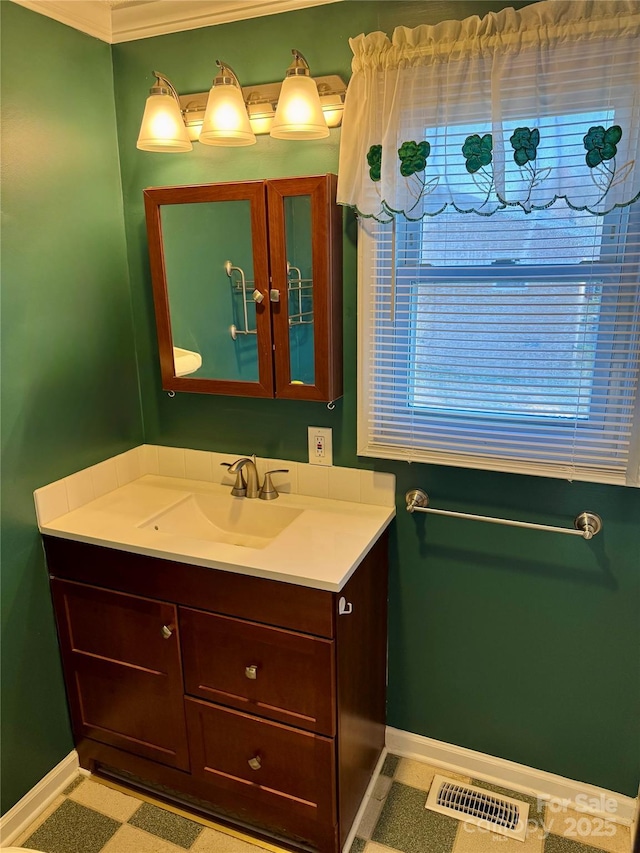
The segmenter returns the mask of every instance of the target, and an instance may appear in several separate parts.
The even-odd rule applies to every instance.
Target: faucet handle
[[[263,500],[272,500],[277,498],[279,493],[272,483],[271,474],[278,473],[288,473],[290,469],[276,469],[265,472],[265,478],[258,497]]]
[[[233,487],[231,493],[234,496],[242,497],[246,496],[246,484],[242,468],[236,472],[236,479]],[[231,468],[234,463],[224,462],[220,463],[221,467]]]

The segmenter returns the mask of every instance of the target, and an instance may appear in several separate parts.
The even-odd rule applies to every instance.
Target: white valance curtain
[[[640,194],[640,3],[636,0],[546,0],[518,10],[506,9],[496,13],[412,29],[397,27],[391,40],[381,31],[351,39],[353,73],[346,97],[340,153],[338,202],[355,208],[360,215],[387,221],[400,212],[409,220],[432,216],[451,209],[488,216],[513,205],[528,211],[547,207],[562,198],[571,208],[601,215],[636,200]]]

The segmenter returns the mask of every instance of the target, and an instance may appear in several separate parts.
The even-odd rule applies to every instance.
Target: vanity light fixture
[[[183,120],[179,97],[172,83],[161,73],[153,71],[156,81],[147,99],[137,143],[137,148],[146,151],[173,153],[188,151],[192,150],[192,145]]]
[[[154,71],[158,81],[148,100],[137,148],[150,151],[171,152],[192,150],[190,142],[199,140],[206,144],[220,146],[249,145],[255,143],[255,135],[270,134],[275,138],[292,139],[316,139],[328,137],[328,128],[341,125],[346,84],[338,75],[311,78],[308,64],[300,52],[293,50],[294,58],[284,81],[250,86],[241,88],[236,75],[227,64],[217,60],[219,71],[209,92],[178,96],[168,79]],[[165,108],[177,106],[175,102],[177,97],[186,137],[179,133],[180,125],[175,111],[171,112],[176,137],[163,136],[160,122],[160,133],[155,137],[146,118],[150,102],[155,106],[162,94]]]
[[[220,70],[214,81],[208,97],[202,128],[199,135],[199,141],[205,144],[223,146],[243,146],[256,144],[255,135],[251,127],[241,88],[237,76],[231,67],[216,59],[216,63]]]
[[[319,139],[329,137],[329,130],[324,117],[316,82],[311,78],[309,66],[303,55],[298,50],[292,49],[293,60],[288,68],[282,86],[270,134],[273,138],[286,139]]]

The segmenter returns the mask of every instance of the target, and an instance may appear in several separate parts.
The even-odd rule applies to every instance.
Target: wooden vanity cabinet
[[[340,593],[209,569],[48,536],[44,537],[75,741],[82,766],[298,850],[340,853],[384,745],[386,684],[387,543],[386,533],[372,548]]]

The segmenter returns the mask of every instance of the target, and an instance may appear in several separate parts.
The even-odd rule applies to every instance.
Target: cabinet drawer
[[[334,642],[294,632],[180,607],[180,619],[186,692],[222,704],[309,730],[332,736],[335,732],[334,693]]]
[[[291,815],[292,822],[299,823],[301,819],[333,826],[336,821],[334,740],[258,718],[187,697],[185,701],[192,775],[224,791],[252,797],[261,811],[265,807],[273,806],[274,814]]]

